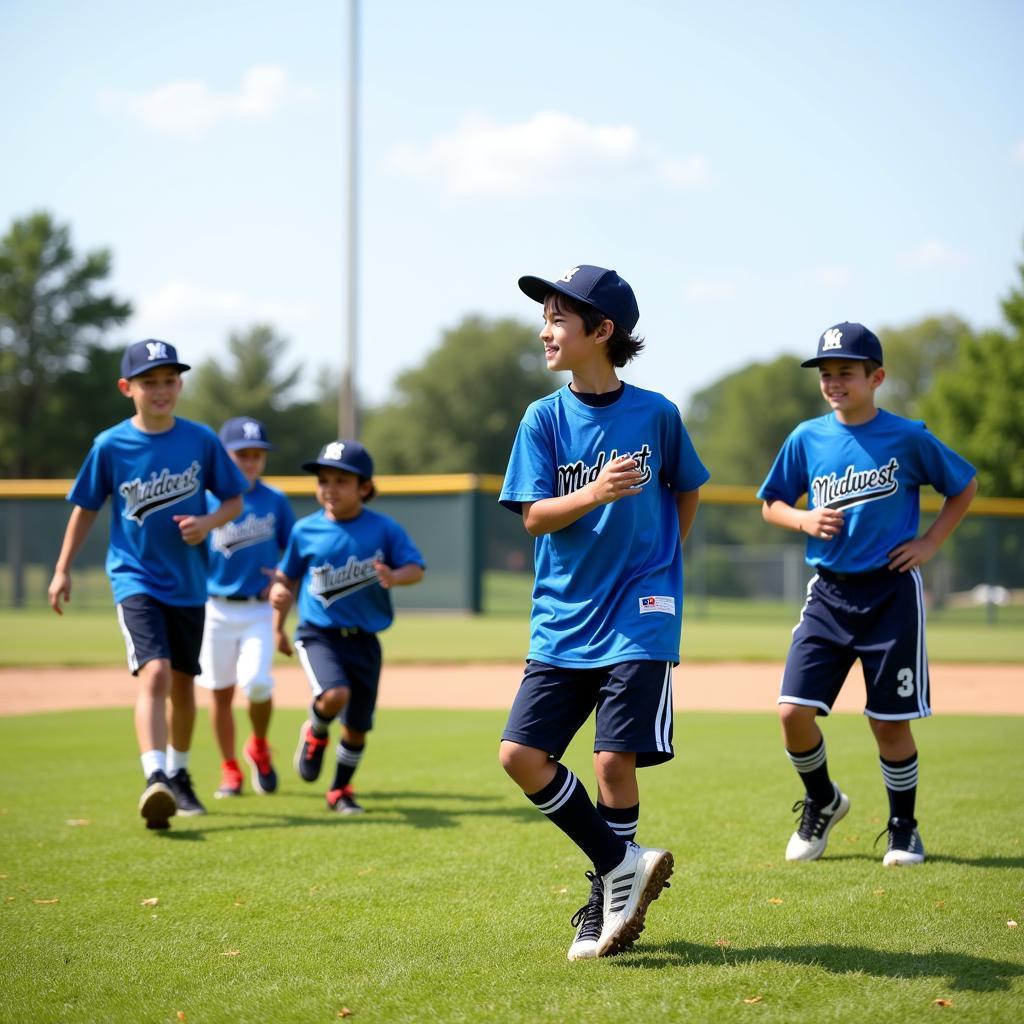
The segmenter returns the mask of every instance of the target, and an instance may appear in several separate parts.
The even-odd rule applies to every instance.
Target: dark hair
[[[557,292],[549,292],[545,299],[545,311],[564,312],[574,313],[581,317],[586,335],[593,334],[608,317],[597,308]],[[640,353],[644,346],[644,339],[634,335],[613,320],[613,331],[607,342],[606,350],[609,361],[614,367],[623,367]]]
[[[341,471],[356,476],[360,490],[365,484],[369,483],[370,487],[368,492],[365,496],[361,495],[361,500],[364,505],[375,497],[377,493],[373,478],[351,473],[348,469]],[[321,474],[320,470],[334,468],[327,466],[319,466],[317,473],[318,484],[321,479]]]
[[[868,377],[872,376],[875,371],[880,368],[882,364],[874,360],[868,359],[864,361],[865,365],[865,375]]]

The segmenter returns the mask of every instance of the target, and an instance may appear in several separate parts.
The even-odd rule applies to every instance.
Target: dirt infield
[[[450,708],[501,709],[509,707],[521,676],[521,665],[472,664],[468,665],[410,665],[384,666],[379,705],[383,708]],[[118,667],[63,669],[52,668],[0,669],[0,715],[133,705],[137,685],[125,669]],[[782,666],[772,663],[702,663],[681,665],[674,673],[674,705],[677,710],[769,711],[774,709]],[[1024,665],[935,665],[931,666],[932,704],[935,713],[992,714],[1024,714]],[[276,669],[276,704],[281,707],[306,707],[310,690],[298,665],[288,665]],[[863,707],[864,685],[858,664],[840,695],[835,711],[860,713]],[[200,706],[209,706],[209,692],[197,686]]]

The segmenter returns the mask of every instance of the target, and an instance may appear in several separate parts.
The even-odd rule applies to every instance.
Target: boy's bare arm
[[[269,599],[272,609],[272,628],[275,635],[277,650],[289,657],[293,654],[293,649],[286,632],[285,625],[288,614],[292,606],[298,581],[290,579],[278,570],[270,588]]]
[[[416,563],[411,563],[395,568],[391,568],[381,561],[374,562],[374,568],[380,585],[385,589],[389,589],[394,586],[403,586],[416,584],[424,578],[424,568]]]
[[[48,587],[48,598],[50,605],[58,615],[63,615],[61,601],[69,602],[71,598],[71,566],[98,515],[98,511],[86,509],[76,505],[71,512],[54,574]]]
[[[194,546],[203,542],[212,530],[238,517],[241,513],[243,505],[243,496],[239,495],[227,500],[213,512],[203,515],[196,516],[188,515],[174,515],[174,519],[178,524],[183,539],[187,544]]]
[[[699,488],[691,491],[676,492],[675,499],[679,528],[680,543],[684,542],[689,534],[698,511],[700,496]]]
[[[831,540],[841,532],[844,520],[843,512],[826,506],[805,510],[798,509],[779,499],[771,499],[764,502],[762,508],[762,514],[765,521],[784,528],[807,534],[823,540]]]
[[[637,486],[642,477],[635,461],[630,455],[616,457],[605,465],[596,480],[569,494],[523,503],[522,513],[525,529],[533,536],[541,536],[564,528],[600,506],[625,497],[641,493],[641,488]]]
[[[889,568],[904,572],[927,562],[933,557],[964,516],[977,490],[977,478],[972,478],[971,482],[958,494],[946,498],[936,519],[922,535],[899,546],[889,553]]]

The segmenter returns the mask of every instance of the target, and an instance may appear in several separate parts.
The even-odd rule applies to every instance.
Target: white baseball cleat
[[[644,927],[645,916],[649,904],[659,896],[673,870],[673,856],[669,851],[642,847],[627,841],[627,850],[622,862],[601,878],[604,890],[603,914],[604,922],[597,948],[597,957],[614,955],[628,947],[638,938]]]
[[[832,827],[847,814],[850,804],[848,797],[833,783],[835,796],[832,802],[826,806],[819,805],[809,798],[796,802],[793,806],[793,812],[803,809],[798,829],[791,837],[787,845],[785,857],[786,861],[812,861],[820,858],[825,850]]]
[[[573,943],[568,950],[567,957],[569,961],[575,961],[596,958],[598,942],[602,932],[604,917],[603,909],[604,901],[604,890],[602,878],[590,870],[585,873],[591,884],[591,890],[588,902],[573,915],[570,923],[577,928]]]

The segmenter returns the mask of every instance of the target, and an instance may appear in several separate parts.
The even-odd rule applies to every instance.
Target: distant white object
[[[1001,606],[1009,604],[1011,599],[1011,593],[1007,588],[997,585],[979,584],[972,589],[972,599],[975,604],[982,605],[992,604]]]

